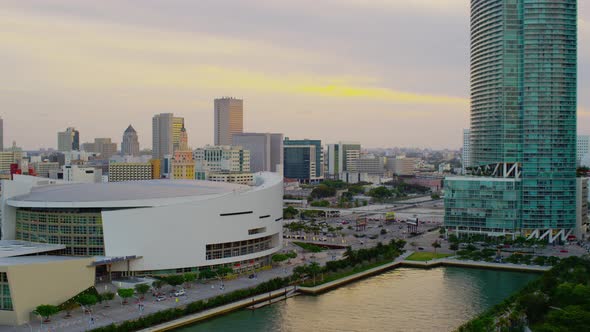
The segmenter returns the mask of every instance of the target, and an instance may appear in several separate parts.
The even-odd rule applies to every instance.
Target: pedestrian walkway
[[[163,301],[159,302],[149,293],[142,302],[143,310],[139,310],[139,299],[130,299],[128,304],[122,306],[121,299],[117,296],[110,302],[108,307],[98,304],[92,307],[92,315],[84,313],[82,309],[77,309],[71,313],[73,317],[65,318],[65,313],[61,312],[51,318],[51,322],[41,324],[41,320],[37,318],[29,324],[16,327],[6,326],[0,326],[0,331],[23,332],[37,331],[42,332],[77,332],[88,331],[95,328],[134,319],[160,311],[185,305],[196,301],[214,297],[226,293],[241,289],[254,287],[273,278],[291,276],[294,267],[310,261],[293,260],[299,263],[257,272],[256,278],[251,279],[245,276],[232,280],[226,280],[222,282],[215,280],[204,283],[196,283],[190,288],[185,288],[187,294],[178,298],[170,297]],[[105,292],[105,284],[108,291],[116,292],[116,288],[111,284],[102,283],[96,286],[99,292]],[[322,265],[331,258],[326,255],[316,255],[314,260]]]

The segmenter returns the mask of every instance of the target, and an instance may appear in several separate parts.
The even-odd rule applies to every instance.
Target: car
[[[165,301],[166,299],[166,297],[161,295],[157,297],[156,300],[158,302]]]
[[[256,275],[255,274],[251,274],[247,277],[250,279],[252,279],[256,278]]]
[[[561,253],[568,253],[568,250],[564,249],[560,250]]]
[[[418,247],[418,250],[424,250],[424,248],[422,247]]]
[[[185,296],[186,294],[185,290],[181,289],[182,290],[179,290],[175,292],[174,291],[174,296],[178,297],[179,296]]]

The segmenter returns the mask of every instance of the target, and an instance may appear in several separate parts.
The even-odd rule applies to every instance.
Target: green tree
[[[390,190],[383,186],[379,186],[381,187],[374,188],[370,190],[367,194],[368,196],[372,197],[377,200],[382,200],[393,197],[393,193]]]
[[[186,273],[182,276],[184,277],[185,286],[188,288],[190,288],[192,284],[197,278],[197,274],[196,273],[188,272],[190,273]]]
[[[310,195],[312,198],[317,199],[332,197],[336,195],[336,189],[332,187],[330,187],[324,184],[320,184],[320,185],[313,189]]]
[[[88,310],[98,302],[98,298],[96,295],[90,294],[83,294],[79,296],[78,296],[76,300],[81,306]]]
[[[283,219],[292,219],[299,214],[298,210],[292,206],[289,206],[283,209]]]
[[[58,307],[53,305],[38,305],[34,311],[34,313],[42,317],[45,323],[50,321],[50,317],[58,313],[59,311]]]
[[[459,244],[457,243],[453,243],[455,242],[451,243],[449,246],[449,249],[454,251],[456,255],[456,252],[459,248]]]
[[[225,266],[217,268],[215,272],[216,272],[217,276],[222,277],[222,278],[228,275],[229,274],[233,273],[233,269],[229,267]]]
[[[158,280],[154,280],[156,281],[152,282],[152,287],[159,293],[162,287],[166,284],[165,280],[160,279]]]
[[[62,305],[62,308],[66,311],[66,315],[65,318],[70,318],[71,316],[71,312],[80,306],[79,305],[79,304],[72,299],[70,299]]]
[[[307,266],[307,270],[310,275],[312,276],[314,285],[315,285],[316,281],[316,276],[321,273],[322,269],[320,265],[316,262],[312,262]]]
[[[173,287],[175,288],[175,287],[183,284],[184,282],[184,277],[181,275],[170,275],[165,278],[166,283],[167,283]]]
[[[105,307],[107,307],[109,306],[109,302],[113,300],[115,296],[115,294],[111,292],[107,292],[100,294],[100,295],[102,299],[105,303]]]
[[[135,285],[135,291],[139,294],[140,294],[142,300],[144,298],[145,294],[149,291],[150,287],[148,284],[142,284],[144,283]]]
[[[217,275],[212,270],[207,268],[207,269],[200,270],[198,275],[199,279],[204,280],[213,278]]]
[[[441,244],[437,241],[436,241],[432,243],[432,247],[434,248],[435,257],[437,253],[437,249],[440,248],[441,248]]]
[[[527,294],[519,298],[518,304],[525,312],[527,316],[529,323],[534,324],[540,321],[543,317],[547,311],[549,307],[549,300],[548,296],[543,293],[538,291],[531,293]]]
[[[130,288],[120,288],[117,290],[117,294],[123,299],[123,304],[127,304],[128,302],[128,298],[130,298],[132,297],[134,293],[134,289]]]

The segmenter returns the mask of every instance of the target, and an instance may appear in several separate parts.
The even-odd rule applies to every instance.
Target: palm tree
[[[309,274],[311,274],[313,279],[313,283],[315,286],[316,280],[316,275],[320,273],[321,271],[322,270],[320,265],[316,262],[312,262],[312,263],[308,265],[307,269]]]
[[[441,246],[441,244],[437,241],[436,241],[432,243],[432,245],[434,249],[435,256],[436,258],[437,252],[437,248],[440,248]]]

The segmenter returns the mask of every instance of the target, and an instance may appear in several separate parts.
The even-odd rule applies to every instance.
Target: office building
[[[214,145],[232,145],[234,134],[239,134],[243,132],[243,100],[229,97],[214,99]]]
[[[125,131],[122,138],[121,149],[121,155],[140,156],[140,147],[137,133],[133,127],[130,124]]]
[[[6,172],[10,171],[11,167],[11,164],[18,163],[20,162],[23,156],[23,152],[19,150],[8,150],[0,152],[0,172]]]
[[[470,137],[470,130],[468,129],[464,129],[463,132],[463,139],[462,160],[462,174],[466,174],[468,166],[469,168],[470,166],[471,160],[470,156],[471,152]]]
[[[57,175],[56,179],[61,179],[68,182],[87,183],[102,183],[102,170],[91,166],[75,165],[63,165],[62,168],[62,176],[61,178]],[[50,174],[54,174],[53,173],[50,169]]]
[[[195,162],[193,158],[193,152],[188,146],[188,135],[185,128],[183,126],[179,135],[179,144],[178,148],[174,152],[174,156],[171,162],[171,172],[170,170],[171,179],[195,179]]]
[[[214,182],[223,182],[240,184],[245,185],[252,185],[254,182],[254,174],[249,172],[235,173],[217,173],[211,172],[206,174],[206,178],[202,179]]]
[[[184,123],[184,118],[180,117],[173,117],[172,122],[172,137],[173,151],[174,151],[180,148],[181,140],[181,133],[184,128],[185,128]]]
[[[151,162],[120,162],[110,161],[108,169],[108,182],[138,181],[147,180],[153,179],[153,167]]]
[[[32,162],[31,165],[35,171],[36,175],[40,177],[49,178],[50,171],[52,170],[56,170],[56,171],[60,169],[60,164],[57,162],[53,162],[46,160],[45,160],[41,162]]]
[[[388,170],[392,175],[405,176],[411,176],[416,174],[416,170],[417,166],[421,159],[418,158],[410,158],[403,156],[399,156],[395,157],[388,157],[386,166]]]
[[[250,151],[238,146],[209,146],[209,145],[202,148],[198,148],[193,151],[193,158],[196,164],[196,172],[200,171],[220,173],[237,173],[250,172]]]
[[[450,177],[445,180],[445,225],[450,232],[518,236],[546,240],[550,242],[563,241],[574,232],[576,225],[576,130],[577,74],[577,0],[554,1],[504,0],[499,1],[473,0],[471,4],[471,123],[470,133],[471,153],[471,177]]]
[[[108,159],[117,153],[117,144],[112,142],[110,138],[95,138],[93,143],[86,143],[82,144],[82,150],[86,152],[97,154],[100,159]]]
[[[351,165],[350,172],[357,173],[365,173],[371,175],[375,175],[380,176],[384,175],[384,158],[371,154],[362,154],[359,159],[353,160]]]
[[[283,152],[283,134],[273,133],[242,133],[233,135],[233,145],[242,147],[245,149],[250,151],[250,171],[255,172],[276,172],[282,174]]]
[[[315,183],[323,180],[323,153],[321,144],[321,140],[290,140],[289,138],[285,138],[284,143],[284,159],[283,166],[284,170],[283,174],[285,178],[295,180],[304,183]]]
[[[341,142],[336,144],[329,144],[327,148],[327,165],[328,177],[335,179],[339,178],[341,173],[350,170],[354,162],[360,157],[361,151],[361,147],[360,143],[354,142]]]
[[[63,132],[58,132],[57,136],[58,138],[58,151],[64,152],[69,151],[80,151],[80,140],[79,133],[74,127],[69,127]]]
[[[161,113],[153,116],[152,121],[152,159],[162,159],[166,155],[171,155],[173,152],[173,129],[174,117],[172,113]]]

